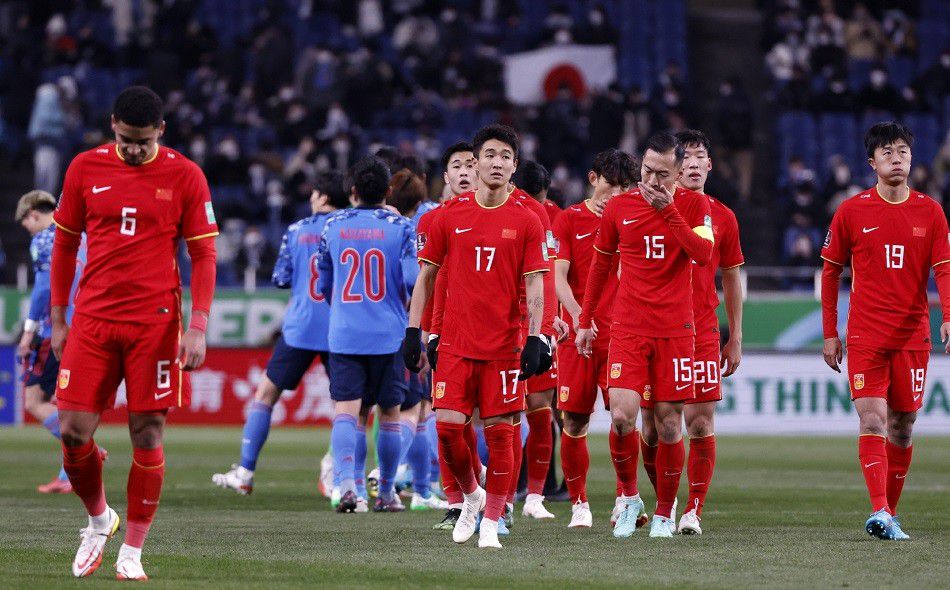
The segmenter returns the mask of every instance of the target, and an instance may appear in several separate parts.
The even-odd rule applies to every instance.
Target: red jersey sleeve
[[[601,222],[598,234],[595,239],[594,248],[600,252],[605,254],[612,255],[616,253],[619,240],[619,234],[615,219],[615,213],[619,200],[615,198],[609,201],[602,215]]]
[[[71,234],[80,235],[85,229],[85,203],[82,189],[83,155],[79,154],[70,164],[65,174],[62,192],[57,208],[54,214],[54,221],[58,227]]]
[[[719,236],[720,268],[726,269],[735,267],[744,264],[744,257],[741,248],[739,236],[739,231],[737,219],[732,211],[726,209],[723,221],[722,231]]]
[[[820,257],[827,261],[843,266],[847,264],[851,256],[851,241],[849,229],[847,223],[846,208],[843,204],[834,214],[831,225],[825,238]]]
[[[950,231],[947,220],[939,206],[935,202],[934,228],[933,226],[930,262],[930,266],[936,266],[941,264],[950,263]]]
[[[446,214],[438,215],[432,222],[425,236],[421,251],[419,251],[418,256],[419,260],[428,262],[439,266],[443,265],[446,252],[446,237],[444,229],[445,225],[444,221],[447,211]]]
[[[218,229],[211,199],[208,183],[203,173],[197,165],[192,165],[182,188],[184,192],[183,200],[184,204],[182,215],[182,235],[187,240],[194,240],[218,235]]]
[[[555,259],[570,261],[572,257],[572,229],[570,221],[572,215],[565,213],[558,216],[554,222],[553,227],[553,231],[556,248]]]
[[[445,304],[447,295],[448,275],[447,268],[441,267],[438,270],[430,303],[426,308],[428,312],[428,323],[423,325],[424,330],[432,334],[441,334],[444,316]],[[428,328],[424,328],[427,324]]]
[[[524,235],[523,251],[522,274],[527,274],[548,271],[550,265],[548,253],[548,246],[545,239],[545,234],[540,219],[527,219]]]

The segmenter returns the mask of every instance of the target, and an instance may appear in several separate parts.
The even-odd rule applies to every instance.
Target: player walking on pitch
[[[612,532],[617,538],[633,535],[643,504],[637,489],[637,468],[640,440],[635,424],[641,400],[654,402],[659,441],[657,456],[657,506],[651,526],[650,537],[671,537],[674,531],[673,508],[685,456],[682,432],[683,402],[695,397],[693,389],[694,327],[691,278],[691,260],[702,266],[709,262],[713,247],[709,202],[705,196],[677,186],[685,150],[670,133],[659,133],[648,140],[641,167],[641,180],[637,189],[613,198],[605,209],[594,248],[596,253],[587,284],[587,293],[601,293],[609,275],[614,255],[619,251],[621,272],[610,342],[608,388],[612,422],[610,445],[612,459],[622,486],[624,507]],[[585,297],[576,341],[580,354],[590,357],[595,334],[591,323],[598,297]]]
[[[872,126],[863,138],[869,163],[877,176],[877,185],[843,202],[834,216],[821,253],[824,262],[821,292],[824,334],[824,361],[838,373],[844,352],[838,333],[837,309],[839,280],[844,265],[850,263],[853,277],[847,326],[848,371],[851,394],[859,419],[858,454],[873,511],[864,526],[870,535],[887,540],[909,539],[897,517],[897,507],[911,461],[913,426],[922,403],[931,342],[927,293],[927,284],[932,266],[941,301],[943,315],[940,336],[946,352],[950,352],[950,231],[940,205],[928,196],[908,188],[907,179],[911,167],[913,135],[898,122],[886,122]]]
[[[434,380],[433,405],[436,411],[440,454],[451,469],[463,493],[463,510],[453,530],[453,540],[464,544],[475,532],[477,516],[484,509],[478,546],[499,548],[498,527],[513,474],[513,419],[526,406],[523,380],[538,372],[543,344],[540,334],[544,305],[542,273],[548,271],[548,252],[542,227],[536,215],[508,193],[508,185],[517,163],[518,141],[512,128],[494,124],[478,131],[472,141],[480,184],[476,192],[466,193],[443,205],[428,233],[418,237],[425,244],[419,256],[424,263],[414,290],[403,349],[409,369],[418,369],[422,351],[420,322],[440,266],[447,267],[451,288],[447,291]],[[490,462],[484,490],[473,474],[470,447],[464,436],[465,425],[477,406],[484,422]],[[519,289],[524,280],[530,324],[527,335],[522,332]]]
[[[62,197],[53,218],[57,225],[51,273],[52,350],[62,360],[56,391],[59,406],[65,471],[90,516],[72,567],[75,577],[90,576],[101,564],[105,543],[119,528],[119,515],[107,504],[102,479],[102,460],[93,439],[102,411],[112,406],[118,383],[126,381],[130,432],[133,450],[127,490],[127,531],[116,565],[118,579],[147,580],[141,564],[141,550],[158,505],[164,476],[163,429],[168,409],[189,403],[182,372],[201,366],[206,352],[205,332],[215,284],[215,251],[213,238],[218,233],[207,182],[200,168],[179,153],[157,144],[165,129],[162,101],[146,87],[129,87],[114,102],[111,123],[116,142],[81,153],[71,162],[65,177]],[[185,239],[192,262],[192,316],[188,330],[182,336],[181,287],[175,256],[181,237]],[[82,232],[87,234],[88,258],[76,300],[72,328],[66,325],[66,309]]]

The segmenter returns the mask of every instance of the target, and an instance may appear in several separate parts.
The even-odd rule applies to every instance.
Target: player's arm
[[[721,360],[722,376],[727,377],[735,373],[741,360],[743,303],[740,270],[739,265],[729,268],[723,269],[722,276],[725,306],[729,328],[729,339],[724,347]]]
[[[47,265],[46,269],[36,268],[35,273],[34,286],[31,293],[30,306],[23,328],[23,332],[17,350],[17,355],[22,358],[28,355],[31,351],[33,339],[39,327],[39,323],[47,312],[50,304],[50,273]]]
[[[594,251],[585,289],[586,296],[584,301],[579,319],[575,343],[580,354],[584,356],[590,356],[593,339],[596,337],[596,328],[593,324],[593,315],[598,303],[598,295],[602,293],[608,279],[619,242],[619,235],[615,215],[617,200],[612,198],[605,208],[601,218],[601,224],[593,247]]]
[[[570,261],[559,258],[555,262],[555,283],[557,296],[560,303],[573,319],[573,329],[578,329],[580,315],[582,310],[581,306],[576,300],[567,279],[570,266]]]
[[[50,315],[52,326],[51,349],[57,359],[61,359],[68,331],[66,320],[66,313],[77,265],[76,260],[82,240],[82,233],[85,229],[85,206],[82,194],[82,157],[76,157],[71,163],[64,177],[62,194],[54,215],[54,221],[59,229],[55,232],[50,273]]]
[[[838,306],[840,279],[844,266],[850,258],[850,239],[845,218],[846,212],[840,207],[834,216],[822,248],[821,257],[824,261],[821,280],[821,299],[823,334],[824,338],[823,355],[826,364],[837,372],[841,372],[840,365],[843,359],[843,349],[837,329],[838,321]]]
[[[411,227],[407,223],[405,229],[405,233],[400,255],[400,261],[404,283],[403,286],[406,296],[411,297],[419,271],[419,267],[415,243],[415,236]]]
[[[421,266],[416,279],[410,302],[409,317],[402,349],[406,366],[410,371],[417,372],[421,370],[420,362],[422,355],[421,324],[425,308],[432,295],[437,277],[446,253],[446,239],[442,215],[437,218],[432,225],[430,235],[423,248],[418,254],[418,261]]]
[[[293,267],[293,253],[292,249],[293,245],[296,241],[296,232],[293,225],[283,234],[281,245],[279,251],[274,267],[271,280],[275,287],[283,289],[288,289],[292,287]]]
[[[328,242],[328,233],[326,224],[322,232],[316,255],[318,272],[317,285],[318,290],[324,298],[328,305],[332,305],[333,293],[333,282],[334,278],[333,265]]]
[[[690,258],[700,266],[705,266],[711,259],[714,242],[708,201],[704,199],[695,201],[695,205],[691,203],[689,211],[681,212],[673,199],[673,194],[663,185],[659,191],[647,185],[640,182],[639,187],[644,197],[662,216],[674,238],[678,241]]]
[[[207,180],[196,164],[191,167],[188,184],[185,188],[185,207],[182,213],[182,231],[192,265],[191,284],[192,307],[190,324],[182,337],[179,347],[179,363],[183,370],[192,370],[202,366],[206,353],[206,331],[213,299],[216,280],[216,254],[215,241],[218,231]]]
[[[941,342],[945,344],[945,352],[950,354],[950,231],[947,220],[937,206],[935,206],[936,212],[934,216],[935,229],[932,233],[932,241],[930,261],[933,268],[942,310],[942,321],[940,329]]]

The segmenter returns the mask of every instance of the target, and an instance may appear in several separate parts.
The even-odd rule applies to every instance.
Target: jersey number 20
[[[349,269],[342,293],[342,303],[354,303],[363,301],[363,295],[353,291],[354,284],[361,268],[363,279],[365,296],[372,302],[380,302],[385,296],[385,255],[378,249],[374,248],[369,250],[361,257],[360,252],[352,248],[347,248],[341,252],[340,262],[344,265],[349,265]]]

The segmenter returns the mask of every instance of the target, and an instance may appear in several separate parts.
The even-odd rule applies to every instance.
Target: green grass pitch
[[[568,531],[569,504],[549,504],[558,519],[538,523],[518,516],[502,551],[477,550],[474,540],[464,547],[452,544],[450,533],[430,530],[437,513],[337,515],[316,491],[316,471],[330,434],[325,430],[275,429],[262,455],[253,496],[241,497],[211,485],[210,475],[236,461],[240,435],[238,428],[170,428],[166,436],[167,472],[162,502],[142,559],[152,587],[340,587],[407,588],[424,586],[445,588],[796,587],[950,587],[950,467],[950,438],[920,437],[900,510],[912,541],[887,544],[869,537],[862,528],[869,507],[857,462],[855,438],[816,437],[785,438],[721,437],[713,487],[707,503],[703,536],[651,540],[643,529],[628,540],[613,539],[607,518],[613,497],[613,476],[604,435],[592,437],[591,503],[596,519],[590,531]],[[102,567],[88,580],[72,580],[69,566],[86,516],[75,496],[40,496],[34,488],[55,474],[58,450],[43,429],[31,427],[0,430],[0,588],[22,588],[114,586],[114,561],[121,539],[110,540]],[[129,445],[125,428],[103,428],[96,439],[112,453],[105,470],[108,499],[124,518]],[[641,471],[641,490],[649,507],[655,498],[648,481]]]

